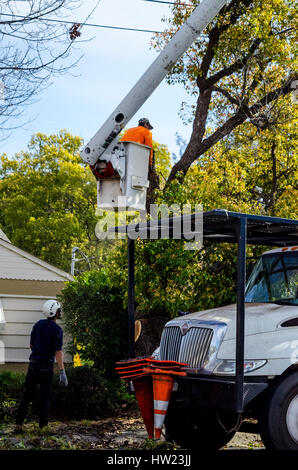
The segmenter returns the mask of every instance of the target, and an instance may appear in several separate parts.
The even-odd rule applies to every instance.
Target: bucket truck
[[[115,208],[122,209],[145,210],[146,192],[149,185],[148,178],[148,167],[150,148],[134,142],[118,142],[118,136],[121,131],[154,91],[183,54],[219,12],[227,2],[227,0],[203,0],[194,10],[187,20],[165,47],[151,65],[86,146],[81,150],[81,158],[90,165],[92,169],[96,169],[98,174],[103,173],[98,179],[98,207],[109,210]]]
[[[163,239],[162,228],[168,223],[170,240],[175,238],[175,225],[181,226],[181,235],[184,240],[189,240],[189,226],[186,222],[191,220],[193,233],[201,232],[203,241],[212,244],[228,243],[237,247],[235,303],[206,310],[187,312],[176,309],[178,315],[164,325],[159,345],[148,360],[159,361],[164,365],[173,360],[176,365],[187,364],[182,370],[187,374],[175,377],[165,419],[165,440],[178,444],[183,449],[191,449],[197,451],[215,451],[228,444],[237,431],[260,435],[266,448],[272,450],[298,450],[298,241],[298,220],[228,211],[224,209],[216,209],[201,213],[185,214],[179,217],[151,220],[141,223],[115,227],[109,230],[133,236],[137,229],[140,240],[150,231],[157,233],[157,239]],[[135,249],[138,239],[129,239],[128,244],[128,280],[127,301],[128,305],[130,358],[134,358],[135,271],[137,259]],[[269,247],[256,262],[250,276],[246,276],[247,252],[248,245]],[[195,219],[203,216],[203,231],[199,228],[195,229]],[[189,290],[188,297],[200,298],[200,291]],[[219,305],[223,287],[217,282],[217,296]]]

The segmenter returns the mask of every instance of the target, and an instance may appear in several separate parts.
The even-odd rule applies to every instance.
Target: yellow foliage
[[[79,355],[77,352],[73,358],[73,366],[76,367],[81,367],[82,365],[82,363]]]

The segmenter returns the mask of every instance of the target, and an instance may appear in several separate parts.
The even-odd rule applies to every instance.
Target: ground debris
[[[23,433],[14,435],[14,423],[4,423],[0,425],[0,450],[107,450],[111,449],[115,450],[126,449],[145,449],[149,450],[157,447],[165,450],[174,448],[179,450],[179,446],[166,442],[163,436],[161,442],[155,442],[149,439],[142,419],[138,411],[134,411],[122,410],[119,416],[93,420],[72,421],[64,422],[57,421],[51,422],[47,428],[40,430],[36,422],[29,422],[25,423]],[[255,449],[264,448],[260,436],[257,434],[240,433],[237,433],[232,440],[227,445],[224,449],[238,448]]]

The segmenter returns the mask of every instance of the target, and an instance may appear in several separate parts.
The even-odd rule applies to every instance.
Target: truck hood
[[[281,322],[294,317],[298,317],[298,307],[294,305],[280,305],[272,303],[245,303],[245,335],[253,335],[276,330],[278,326]],[[236,338],[236,303],[228,306],[192,313],[179,318],[179,320],[197,319],[201,322],[208,321],[219,321],[227,324],[228,328],[224,337],[224,341]]]

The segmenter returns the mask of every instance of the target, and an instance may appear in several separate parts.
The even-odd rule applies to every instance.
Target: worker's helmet
[[[58,315],[61,311],[61,307],[60,303],[55,300],[47,300],[43,305],[42,310],[46,318],[54,318],[58,312]]]
[[[148,124],[147,125],[150,129],[151,131],[153,128],[153,126],[152,126],[147,118],[141,118],[138,123],[139,126],[144,126],[144,124]]]

